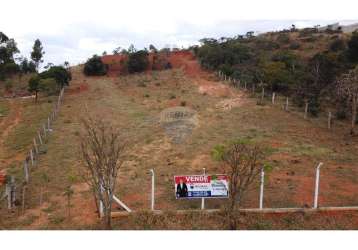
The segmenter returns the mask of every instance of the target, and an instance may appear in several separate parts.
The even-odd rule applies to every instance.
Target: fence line
[[[233,87],[247,91],[249,90],[248,85],[246,81],[243,81],[243,83],[238,79],[233,78],[231,77],[227,77],[223,72],[219,71],[218,70],[215,74],[218,76],[221,81],[227,82],[233,86]],[[266,97],[270,98],[272,106],[273,104],[274,106],[278,98],[278,94],[275,92],[270,93],[263,87],[263,83],[261,83],[261,92],[259,100],[262,105]],[[333,116],[331,111],[327,111],[327,124],[326,128],[330,130],[332,127],[332,119],[334,119],[334,116]],[[303,118],[306,119],[308,118],[308,113],[310,109],[309,101],[305,100],[304,105],[304,113]],[[286,101],[284,105],[282,106],[282,110],[289,111],[289,97],[285,96]],[[253,82],[251,85],[252,87],[252,94],[256,96],[256,86]]]
[[[25,193],[27,188],[27,184],[31,181],[31,173],[30,162],[32,167],[36,167],[37,162],[39,157],[42,152],[43,145],[47,143],[47,140],[53,130],[51,126],[56,119],[60,110],[60,106],[63,101],[65,87],[62,87],[59,94],[55,105],[52,111],[45,121],[45,123],[41,124],[37,132],[32,141],[32,146],[25,157],[23,164],[23,169],[24,173],[23,175],[23,179],[18,180],[18,185],[14,176],[10,176],[6,181],[5,188],[5,194],[3,198],[7,200],[7,209],[13,209],[16,205],[16,189],[22,185],[21,192],[22,190],[22,201],[21,205],[23,213],[25,209]]]

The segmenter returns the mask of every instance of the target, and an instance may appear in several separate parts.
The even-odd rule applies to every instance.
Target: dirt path
[[[7,154],[5,144],[7,138],[11,131],[19,124],[21,120],[22,110],[22,106],[19,104],[14,100],[9,100],[10,107],[10,111],[9,115],[2,120],[0,124],[0,129],[1,133],[0,138],[0,169],[4,169],[4,166],[6,166],[19,156],[20,158],[20,155],[16,155],[10,159],[7,159],[6,156]]]
[[[228,85],[216,80],[213,74],[203,70],[200,66],[197,60],[189,53],[188,55],[175,55],[171,56],[170,60],[174,68],[182,68],[186,75],[191,78],[194,79],[194,83],[198,86],[198,92],[205,95],[209,95],[215,97],[226,98],[216,104],[216,108],[221,109],[225,111],[229,110],[234,107],[242,105],[244,101],[243,94],[236,91]]]

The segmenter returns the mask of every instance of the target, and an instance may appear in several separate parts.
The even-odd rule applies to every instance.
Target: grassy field
[[[207,173],[225,174],[225,168],[221,162],[214,159],[212,152],[219,145],[227,145],[231,142],[240,139],[247,139],[263,146],[268,154],[266,161],[273,167],[266,174],[264,207],[303,207],[312,205],[315,167],[320,161],[324,162],[321,174],[321,187],[320,206],[358,205],[358,194],[354,191],[358,189],[357,148],[357,139],[347,136],[348,124],[336,121],[332,130],[325,129],[325,117],[303,120],[303,114],[297,110],[283,111],[280,103],[273,106],[267,101],[265,105],[256,105],[256,100],[238,89],[231,89],[224,95],[219,96],[206,92],[199,91],[201,86],[222,86],[212,74],[202,74],[195,77],[188,77],[183,70],[178,69],[121,77],[95,77],[87,78],[82,75],[80,67],[75,67],[73,71],[73,79],[65,94],[64,103],[46,147],[46,153],[41,155],[37,167],[32,170],[32,178],[26,205],[27,209],[25,215],[5,214],[7,220],[0,223],[1,228],[98,228],[98,219],[92,195],[79,175],[82,165],[79,149],[79,136],[82,132],[81,119],[90,116],[107,121],[120,129],[128,142],[124,165],[121,169],[116,195],[133,210],[146,210],[150,208],[150,169],[154,169],[156,176],[156,209],[166,210],[179,209],[200,209],[200,200],[176,200],[174,194],[173,176],[183,174],[201,174],[205,167]],[[37,126],[52,107],[51,99],[44,98],[39,106],[24,100],[22,114],[22,122],[10,134],[5,144],[9,152],[20,152],[26,149],[36,131]],[[169,107],[184,106],[196,112],[197,122],[181,143],[174,143],[160,120],[161,112]],[[255,183],[244,201],[244,207],[258,207],[258,183]],[[76,193],[72,199],[71,219],[67,218],[66,198],[63,194],[67,185],[72,185]],[[141,218],[128,218],[128,224],[117,223],[115,228],[147,228],[141,224],[133,223]],[[224,206],[225,199],[206,200],[206,208],[220,208]],[[259,217],[255,223],[252,217],[244,228],[255,228],[266,227]],[[312,228],[308,217],[302,218],[298,216],[291,220],[299,220],[298,227],[305,228]],[[154,228],[183,228],[172,221],[168,224],[153,224]],[[223,108],[221,103],[234,102],[232,108]],[[284,222],[266,228],[286,228]],[[197,228],[213,228],[209,225],[196,224]],[[43,203],[38,203],[41,195]],[[268,219],[268,223],[275,223]],[[330,228],[334,228],[332,221]]]

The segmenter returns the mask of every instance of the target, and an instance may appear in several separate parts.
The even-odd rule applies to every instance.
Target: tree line
[[[130,45],[128,49],[122,49],[119,47],[113,50],[113,55],[122,55],[123,59],[121,62],[121,68],[122,73],[128,74],[139,73],[144,71],[149,68],[150,64],[149,54],[152,53],[151,69],[153,70],[170,69],[172,66],[169,61],[169,55],[170,49],[166,48],[159,50],[153,45],[150,45],[148,50],[147,48],[141,49],[136,49],[134,45]],[[102,62],[101,56],[94,55],[87,60],[84,66],[84,74],[88,76],[97,76],[106,75],[110,66]],[[103,52],[102,56],[107,55],[107,52]]]
[[[66,62],[62,65],[54,65],[50,63],[44,67],[45,71],[39,73],[40,66],[43,62],[43,57],[45,53],[42,43],[39,39],[35,39],[30,56],[30,60],[24,56],[16,57],[20,52],[14,39],[7,36],[2,32],[0,32],[0,81],[4,81],[16,75],[30,74],[31,76],[28,82],[28,92],[35,94],[35,101],[37,102],[39,92],[43,92],[49,95],[57,94],[62,87],[69,84],[71,79],[71,75],[68,62]]]
[[[328,28],[324,31],[318,31],[318,27],[299,30],[292,26],[292,29],[255,36],[253,32],[249,32],[245,35],[241,35],[230,38],[223,37],[219,39],[205,38],[200,40],[201,45],[191,48],[198,58],[203,68],[214,70],[219,70],[226,75],[251,85],[264,87],[269,90],[293,97],[294,102],[300,106],[309,103],[309,112],[316,117],[326,107],[335,108],[336,118],[343,119],[351,115],[352,121],[352,129],[350,133],[354,133],[354,124],[358,123],[356,112],[356,104],[354,100],[355,94],[351,94],[358,82],[354,82],[352,74],[358,71],[354,70],[358,62],[358,32],[354,32],[348,36],[342,34],[341,29],[333,30]],[[313,55],[306,56],[306,51],[314,51]],[[348,84],[347,73],[351,82]],[[314,46],[322,46],[315,50]]]

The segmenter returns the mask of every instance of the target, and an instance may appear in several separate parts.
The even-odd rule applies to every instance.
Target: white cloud
[[[303,0],[299,1],[275,0],[252,0],[248,1],[230,0],[213,1],[209,0],[152,0],[148,1],[130,0],[63,0],[59,1],[37,0],[12,0],[1,2],[0,30],[16,40],[23,55],[28,56],[34,40],[38,38],[42,41],[46,52],[45,58],[46,62],[61,63],[66,60],[72,63],[83,61],[94,53],[100,54],[105,50],[110,53],[117,46],[127,47],[132,43],[140,48],[152,44],[161,47],[167,44],[175,44],[179,47],[197,43],[198,39],[205,37],[212,37],[231,36],[244,33],[250,30],[259,31],[277,30],[289,27],[293,23],[300,27],[311,26],[318,23],[322,25],[339,20],[347,20],[356,18],[357,2],[344,0],[338,2]]]

